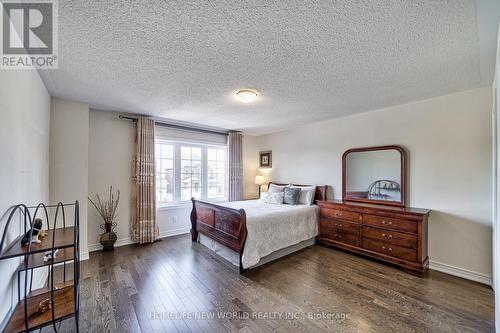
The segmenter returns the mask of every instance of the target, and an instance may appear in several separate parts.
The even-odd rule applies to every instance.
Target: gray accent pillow
[[[283,204],[293,205],[297,205],[298,203],[299,198],[301,190],[300,188],[292,188],[288,187],[284,189],[284,195]]]

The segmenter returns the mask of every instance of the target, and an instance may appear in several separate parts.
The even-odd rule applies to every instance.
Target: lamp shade
[[[242,89],[244,90],[239,90],[236,94],[236,96],[241,102],[246,103],[250,103],[254,101],[257,98],[258,94],[255,90],[251,89]]]
[[[256,175],[255,180],[255,184],[261,186],[259,185],[264,185],[265,183],[265,177],[261,175]]]

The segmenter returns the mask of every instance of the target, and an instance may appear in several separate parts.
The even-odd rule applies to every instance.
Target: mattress
[[[310,206],[304,205],[279,205],[265,204],[257,200],[249,200],[247,201],[241,201],[222,203],[218,205],[236,209],[244,209],[246,213],[247,236],[242,256],[242,265],[244,269],[253,267],[259,263],[261,259],[269,255],[274,252],[291,247],[305,241],[309,241],[318,235],[318,229],[317,222],[318,208],[315,204]],[[219,254],[225,257],[229,252],[225,249],[219,246]],[[231,261],[234,265],[234,257]],[[211,244],[215,247],[215,242]]]

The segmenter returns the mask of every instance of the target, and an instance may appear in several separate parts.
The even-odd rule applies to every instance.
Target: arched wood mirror
[[[405,152],[402,146],[392,145],[388,146],[370,147],[350,149],[343,154],[342,165],[343,163],[343,178],[342,182],[343,200],[373,203],[398,206],[405,206],[406,175]]]

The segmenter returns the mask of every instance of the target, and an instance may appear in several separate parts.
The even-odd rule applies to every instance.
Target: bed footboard
[[[191,213],[191,233],[193,242],[198,241],[198,233],[201,233],[237,252],[240,258],[240,273],[242,270],[241,258],[247,234],[246,223],[246,212],[242,209],[238,210],[202,201],[197,200],[193,198],[192,201],[193,205]]]

